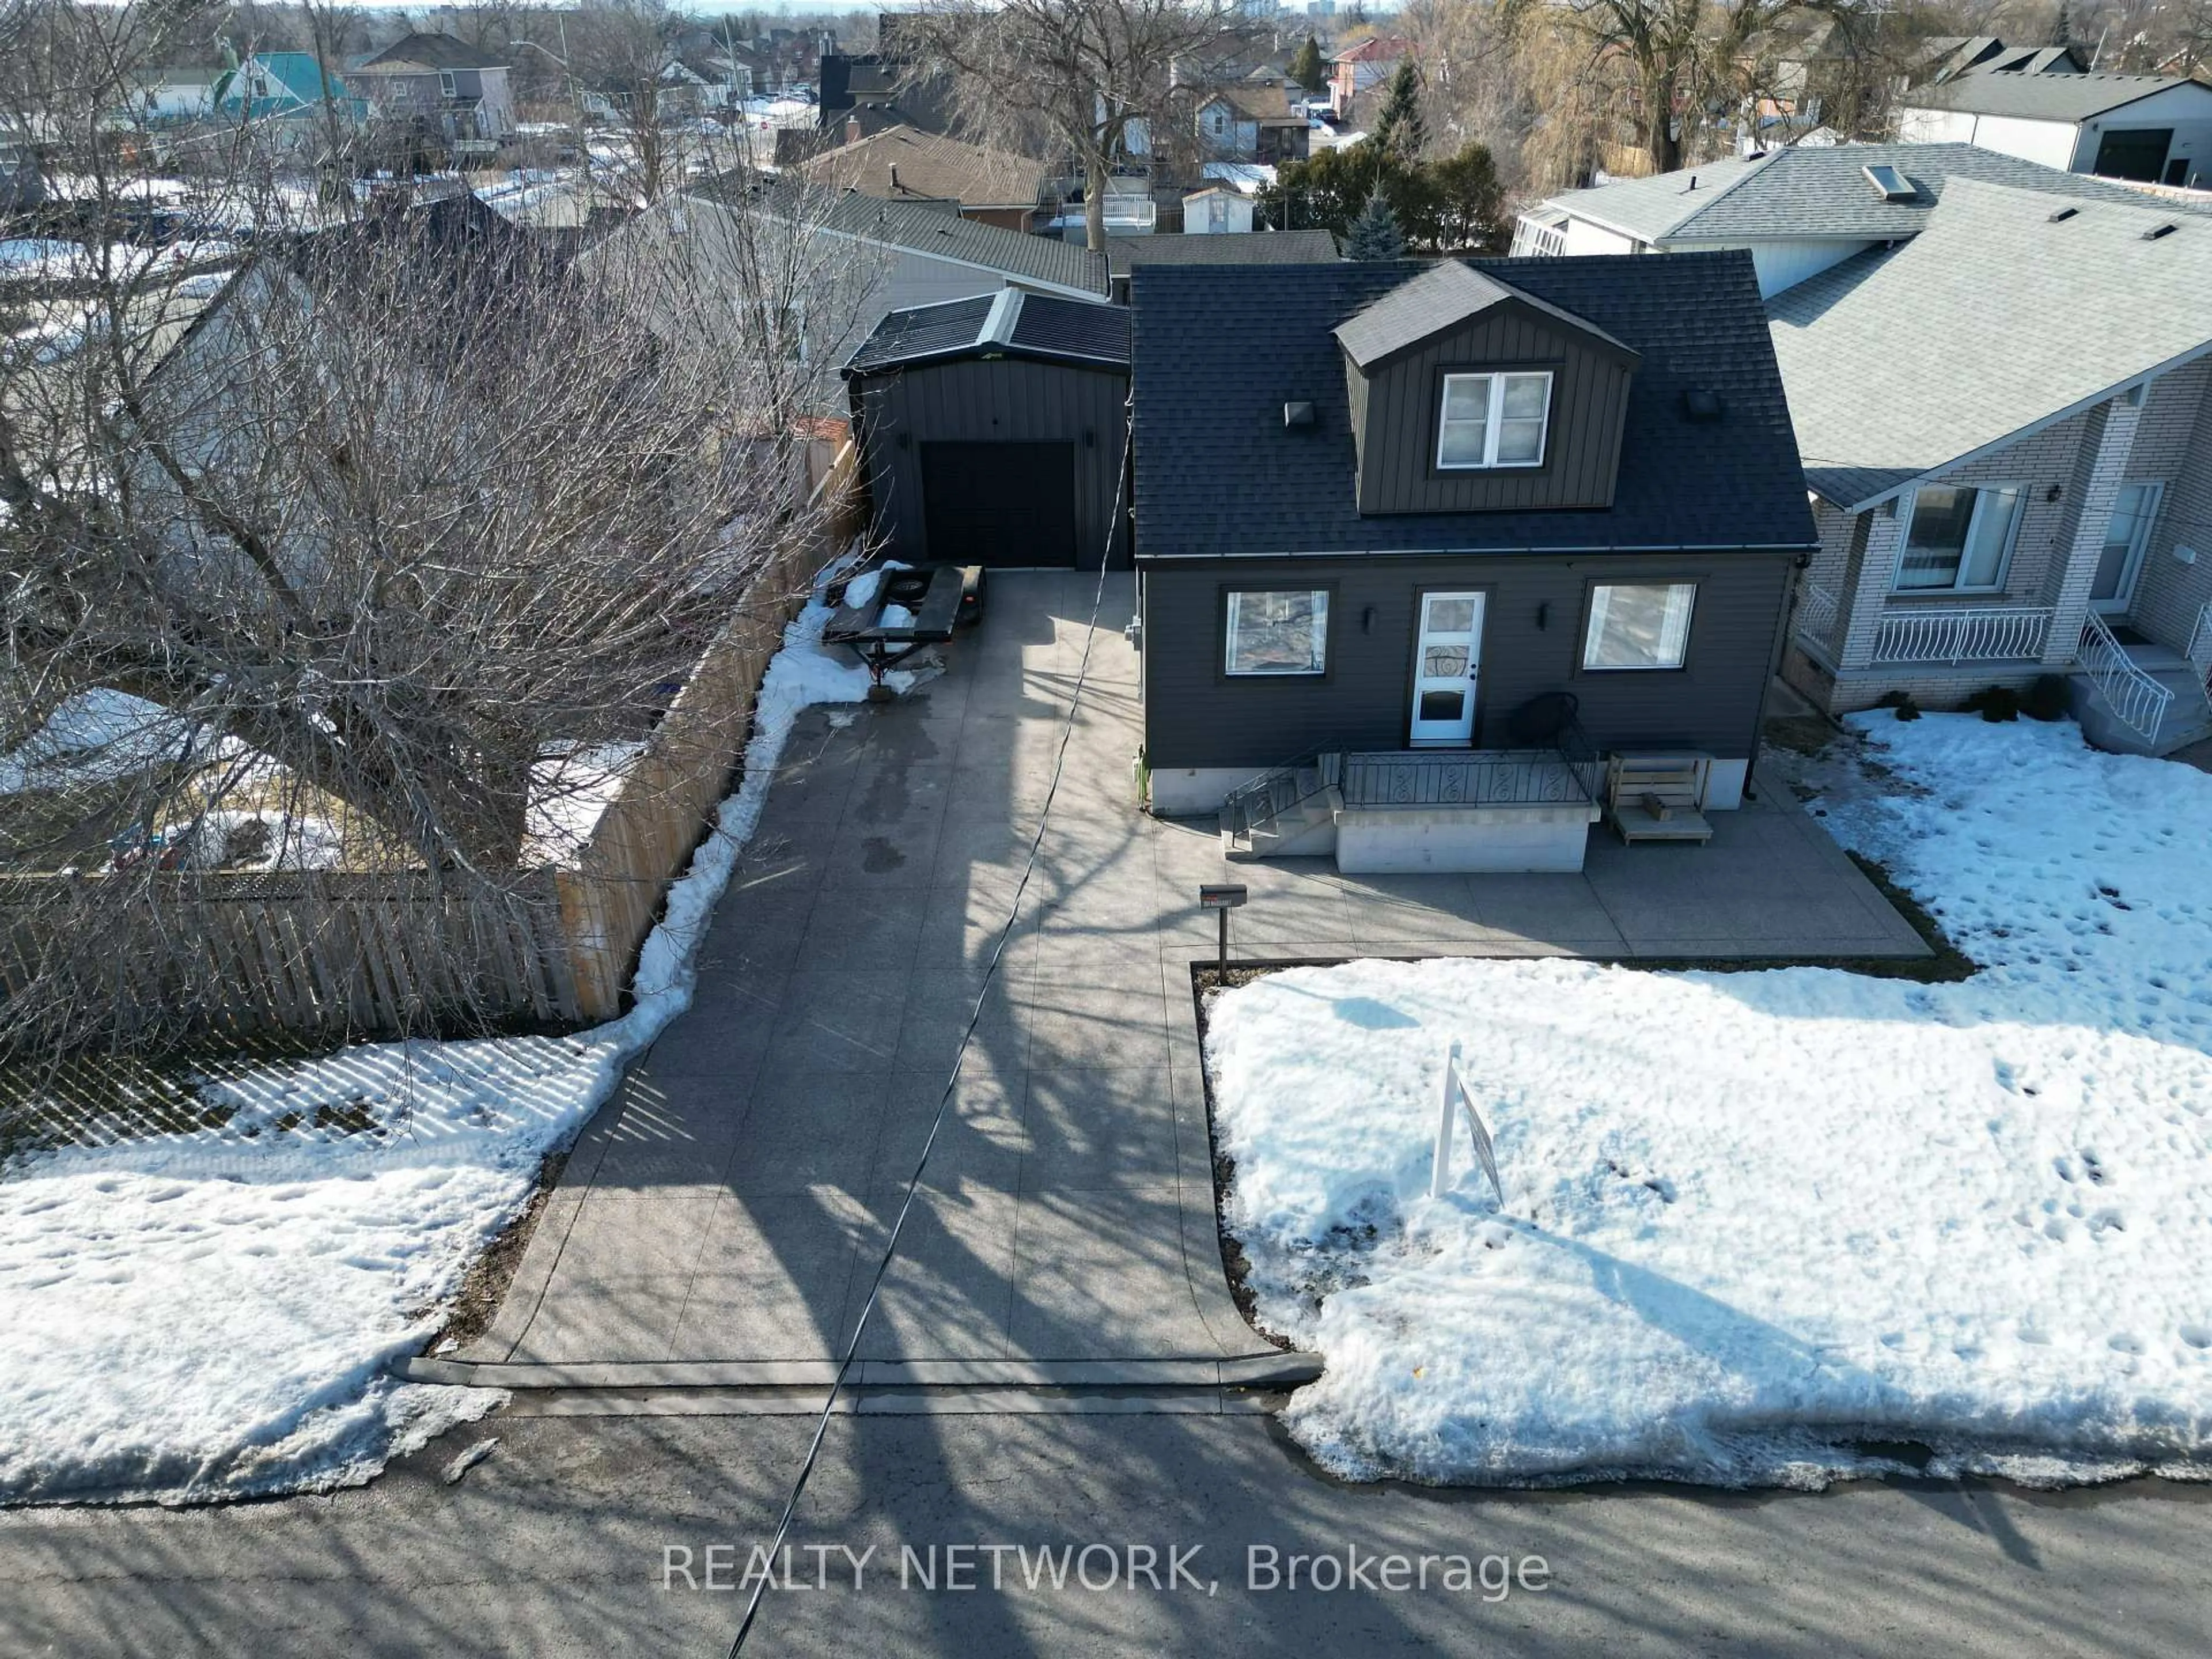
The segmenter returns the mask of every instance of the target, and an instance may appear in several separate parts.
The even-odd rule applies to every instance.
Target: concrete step
[[[2120,720],[2091,677],[2084,672],[2069,675],[2072,710],[2088,743],[2110,752],[2161,757],[2212,736],[2212,703],[2193,667],[2185,663],[2180,669],[2148,669],[2154,678],[2175,693],[2155,732],[2147,736]]]

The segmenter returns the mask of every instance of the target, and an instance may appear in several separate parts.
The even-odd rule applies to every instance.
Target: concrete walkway
[[[702,945],[698,994],[582,1135],[491,1331],[462,1354],[481,1382],[692,1386],[818,1382],[848,1334],[945,1084],[1040,815],[1090,611],[1088,578],[995,576],[983,628],[951,647],[948,673],[891,708],[807,713],[794,732],[761,826]],[[1925,947],[1814,823],[1778,802],[1723,816],[1711,846],[1622,848],[1596,831],[1583,876],[1351,878],[1324,860],[1226,866],[1210,826],[1153,822],[1133,809],[1132,759],[1140,736],[1136,657],[1121,636],[1131,584],[1114,581],[1039,866],[861,1352],[873,1381],[967,1382],[1255,1380],[1280,1363],[1234,1309],[1221,1267],[1189,963],[1212,955],[1213,920],[1194,908],[1200,882],[1237,878],[1253,890],[1237,921],[1239,951],[1262,957],[1561,954],[1661,957],[1917,954]]]

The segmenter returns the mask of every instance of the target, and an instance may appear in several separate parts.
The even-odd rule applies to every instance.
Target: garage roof
[[[1123,307],[1079,301],[1008,289],[992,294],[890,312],[848,362],[842,372],[850,379],[933,362],[973,356],[1018,357],[1127,371],[1130,363],[1130,313]]]

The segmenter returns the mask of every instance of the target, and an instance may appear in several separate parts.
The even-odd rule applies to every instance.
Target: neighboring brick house
[[[1752,252],[1763,295],[1770,298],[1854,255],[1915,235],[1923,228],[1951,180],[1960,178],[2093,200],[2139,204],[2142,193],[2130,187],[1959,143],[1786,147],[1747,160],[1732,160],[1559,194],[1520,216],[1513,246],[1514,254],[1559,256],[1743,247]]]
[[[1215,91],[1198,106],[1194,117],[1200,147],[1213,159],[1253,161],[1270,164],[1307,158],[1310,129],[1307,116],[1290,110],[1286,94],[1282,87],[1245,84]]]
[[[1335,54],[1330,60],[1329,98],[1333,112],[1339,120],[1348,118],[1358,96],[1394,75],[1399,61],[1412,52],[1411,42],[1397,37],[1373,36],[1359,41]]]
[[[2212,225],[2148,198],[2137,203],[2017,190],[1954,178],[1911,240],[1859,253],[1776,295],[1768,307],[1821,543],[1802,578],[1784,674],[1832,712],[1863,708],[1899,690],[1939,708],[1992,684],[2023,690],[2045,674],[2068,675],[2086,734],[2106,747],[2161,754],[2212,734],[2204,682],[2212,664]]]

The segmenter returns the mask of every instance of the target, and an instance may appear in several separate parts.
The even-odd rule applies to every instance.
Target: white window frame
[[[1228,591],[1224,605],[1223,672],[1225,678],[1266,679],[1289,678],[1321,678],[1327,675],[1329,642],[1329,616],[1331,592],[1328,588],[1285,587],[1258,589],[1232,588]],[[1315,666],[1291,668],[1240,668],[1237,666],[1239,602],[1248,595],[1305,593],[1312,601],[1316,625],[1319,636],[1318,664]]]
[[[1583,672],[1602,673],[1679,672],[1686,668],[1689,641],[1695,618],[1698,583],[1693,580],[1626,580],[1591,583],[1580,664]],[[1614,589],[1659,589],[1668,594],[1667,604],[1671,611],[1675,592],[1685,592],[1674,660],[1642,663],[1596,663],[1590,659],[1602,636],[1608,603],[1602,596]]]
[[[453,71],[441,71],[439,75],[440,92],[441,97],[450,100],[458,97],[457,81]]]
[[[1948,586],[1905,586],[1902,580],[1920,489],[1917,486],[1899,497],[1898,507],[1900,524],[1890,588],[1891,593],[1905,595],[1993,594],[2004,592],[2012,560],[2030,504],[2032,486],[2027,481],[2000,479],[1970,484],[1931,481],[1931,487],[1970,489],[1975,497],[1954,581]],[[1972,547],[1988,497],[2005,490],[2018,491],[2018,510],[2014,513],[1994,578],[1990,583],[1968,585],[1960,580],[1967,568],[1966,550]]]
[[[1554,380],[1553,371],[1498,368],[1446,373],[1439,398],[1435,465],[1439,471],[1537,469],[1542,467],[1548,452],[1549,416]],[[1544,386],[1544,403],[1537,453],[1533,459],[1502,461],[1497,459],[1505,386],[1508,379],[1540,379]],[[1484,453],[1481,461],[1449,461],[1444,458],[1444,442],[1449,423],[1445,416],[1454,383],[1478,380],[1489,381],[1486,414]]]

